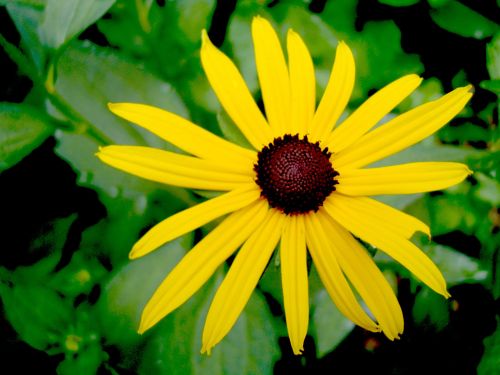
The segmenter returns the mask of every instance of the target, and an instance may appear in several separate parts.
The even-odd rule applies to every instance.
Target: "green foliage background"
[[[0,191],[3,245],[0,260],[0,294],[2,302],[2,352],[21,369],[37,369],[38,373],[83,374],[103,373],[176,374],[252,374],[285,373],[291,369],[324,371],[368,368],[386,373],[413,373],[438,357],[438,369],[460,373],[494,374],[500,367],[500,334],[497,326],[499,299],[500,151],[497,95],[500,88],[500,31],[488,9],[498,10],[494,0],[479,7],[470,1],[424,0],[241,1],[189,0],[169,1],[135,0],[1,0],[0,59],[12,68],[3,70],[0,110]],[[375,258],[398,293],[405,313],[406,331],[400,342],[388,342],[384,337],[357,329],[336,310],[311,267],[311,324],[304,357],[293,357],[287,343],[278,266],[272,261],[238,323],[210,357],[199,355],[201,332],[209,302],[227,267],[223,267],[198,294],[142,337],[135,332],[143,305],[164,276],[209,228],[205,228],[166,245],[145,258],[130,262],[126,255],[143,231],[171,214],[202,200],[204,194],[151,183],[107,167],[94,156],[99,146],[110,144],[144,145],[172,149],[156,137],[113,116],[106,108],[108,102],[140,102],[162,107],[241,144],[242,137],[220,107],[203,74],[199,60],[200,32],[206,27],[214,41],[237,63],[255,97],[259,98],[249,23],[256,14],[272,21],[282,37],[290,26],[303,36],[313,56],[317,74],[318,97],[326,85],[338,40],[345,40],[354,51],[357,65],[356,85],[348,110],[355,108],[375,90],[408,72],[424,75],[425,83],[396,109],[395,115],[471,81],[476,87],[475,98],[462,114],[434,137],[382,162],[388,164],[413,160],[458,161],[467,163],[476,173],[464,183],[439,193],[379,198],[430,223],[434,241],[414,239],[442,269],[454,297],[447,302],[420,285],[405,269],[377,252]],[[464,52],[449,69],[443,61],[429,59],[430,53],[442,56],[424,28],[432,26],[456,45],[464,44]],[[402,47],[403,39],[427,38],[428,49],[417,51]],[[421,28],[407,29],[412,19],[427,19]]]

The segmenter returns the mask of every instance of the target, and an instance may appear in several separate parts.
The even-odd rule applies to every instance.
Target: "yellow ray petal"
[[[278,36],[269,22],[260,16],[253,17],[252,26],[252,32],[255,54],[256,66],[268,121],[275,137],[290,132],[290,84],[287,66],[285,60]]]
[[[256,185],[250,185],[245,188],[232,191],[182,211],[174,215],[169,217],[153,227],[134,245],[129,255],[131,259],[137,258],[145,255],[156,249],[163,244],[197,228],[219,217],[244,207],[259,199],[260,191]]]
[[[326,142],[326,146],[333,152],[338,153],[352,144],[372,128],[387,114],[417,88],[421,84],[422,79],[416,75],[411,74],[394,81],[383,88],[370,97],[359,107],[338,127],[332,131]]]
[[[266,219],[244,244],[233,262],[227,275],[218,290],[209,309],[203,333],[201,353],[209,352],[232,328],[255,288],[261,275],[265,268],[280,237],[282,227],[286,217],[281,212],[271,209],[268,213]]]
[[[340,170],[340,176],[336,178],[339,183],[336,187],[339,193],[356,196],[392,194],[408,194],[433,191],[443,189],[456,184],[464,180],[471,172],[466,165],[458,163],[446,162],[419,162],[394,166],[377,168]]]
[[[203,158],[214,160],[218,159],[230,164],[252,165],[256,159],[256,153],[231,143],[213,134],[183,118],[162,109],[142,104],[126,103],[109,103],[108,106],[111,112],[150,131],[170,143],[193,155]]]
[[[217,163],[146,147],[134,146],[110,146],[101,148],[97,155],[100,160],[116,168],[146,179],[170,185],[199,189],[226,191],[241,187],[252,183],[253,179],[250,174],[245,175],[232,172],[221,171]]]
[[[209,82],[216,94],[223,107],[248,140],[255,148],[259,150],[265,145],[271,142],[273,138],[269,126],[256,104],[244,80],[235,65],[226,55],[221,52],[211,43],[205,30],[202,31],[202,39],[201,62]]]
[[[358,168],[364,166],[398,152],[422,140],[437,131],[461,111],[472,96],[472,86],[467,86],[455,90],[437,100],[419,106],[403,114],[365,135],[349,148],[333,156],[333,161],[337,167]]]
[[[396,339],[403,332],[404,324],[402,312],[399,304],[389,284],[372,259],[367,252],[346,230],[341,227],[321,209],[318,214],[321,224],[330,237],[330,243],[335,255],[339,262],[342,269],[361,296],[379,323],[382,330],[387,337],[392,340]]]
[[[289,29],[287,37],[287,45],[289,65],[291,96],[291,133],[294,134],[306,135],[307,130],[314,114],[315,108],[315,79],[313,63],[311,57],[307,48],[300,36],[291,29]]]
[[[189,298],[202,286],[215,271],[250,235],[263,222],[269,207],[264,200],[259,201],[230,215],[191,250],[170,273],[157,289],[144,308],[138,333],[142,333],[153,326],[165,316],[185,302]]]
[[[430,237],[430,229],[426,224],[414,217],[392,207],[370,198],[366,197],[351,197],[340,194],[334,193],[329,201],[330,205],[341,205],[349,210],[350,214],[358,216],[364,215],[371,218],[371,220],[383,223],[391,231],[405,238],[411,238],[415,232],[419,231]]]
[[[340,42],[337,47],[335,59],[328,83],[313,120],[309,130],[311,140],[316,141],[324,141],[331,131],[342,114],[350,98],[354,84],[355,78],[355,62],[351,50],[344,42]]]
[[[286,320],[289,337],[294,354],[301,354],[303,350],[303,344],[308,331],[309,313],[308,280],[304,221],[302,215],[289,216],[287,221],[283,229],[280,252],[282,283],[284,304]]]
[[[370,331],[380,331],[379,327],[366,313],[361,307],[350,287],[341,269],[330,244],[331,239],[324,233],[323,226],[315,214],[305,216],[307,246],[320,277],[325,287],[333,301],[338,308],[345,316],[356,324]]]
[[[362,239],[386,253],[400,263],[415,275],[415,276],[432,289],[447,298],[449,294],[446,289],[446,283],[443,276],[439,270],[426,254],[399,233],[395,232],[392,225],[387,225],[387,221],[374,216],[367,215],[367,212],[360,212],[346,203],[348,200],[340,199],[336,199],[341,195],[335,195],[328,197],[323,206],[329,214],[345,228],[358,237]],[[349,203],[354,202],[351,199]]]

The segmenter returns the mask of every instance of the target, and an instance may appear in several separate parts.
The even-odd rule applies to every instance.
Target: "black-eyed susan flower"
[[[314,69],[308,50],[299,35],[290,29],[287,35],[288,65],[285,59],[277,35],[268,21],[257,16],[251,23],[257,70],[266,113],[261,113],[236,66],[210,42],[205,31],[202,35],[201,61],[207,77],[221,104],[254,149],[249,149],[233,144],[172,113],[142,104],[109,104],[113,113],[145,128],[189,154],[184,155],[147,147],[117,146],[103,147],[98,154],[100,159],[111,166],[150,180],[187,188],[223,191],[221,195],[171,216],[155,226],[135,244],[130,254],[131,259],[144,256],[161,245],[220,217],[227,216],[183,258],[160,285],[145,307],[139,329],[141,333],[149,329],[193,295],[228,257],[239,250],[209,309],[202,337],[202,352],[208,352],[229,332],[249,299],[275,248],[279,246],[285,314],[291,345],[295,354],[301,353],[308,326],[309,310],[307,256],[308,251],[329,294],[341,312],[358,325],[370,331],[382,331],[391,341],[403,332],[403,318],[400,306],[390,286],[366,250],[353,236],[360,238],[391,256],[437,293],[448,296],[444,278],[432,261],[408,239],[417,231],[430,235],[428,226],[415,218],[368,197],[372,195],[417,193],[441,189],[459,183],[470,173],[466,165],[457,163],[421,162],[385,167],[365,168],[370,164],[413,145],[435,132],[461,111],[472,95],[470,86],[459,88],[438,99],[408,111],[373,129],[380,120],[420,85],[421,79],[415,75],[405,76],[391,83],[373,95],[341,123],[336,125],[348,102],[354,84],[355,66],[352,53],[345,43],[339,42],[331,75],[322,98],[316,107]],[[355,289],[372,313],[365,312],[351,287]]]

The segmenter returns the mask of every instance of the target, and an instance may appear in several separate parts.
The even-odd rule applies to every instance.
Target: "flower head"
[[[352,53],[345,43],[339,42],[330,79],[322,98],[316,107],[314,68],[308,50],[298,34],[290,29],[287,36],[288,65],[285,60],[277,35],[268,21],[257,16],[251,23],[256,63],[265,109],[265,116],[260,112],[235,64],[211,43],[206,33],[202,34],[201,61],[209,82],[225,110],[254,148],[247,149],[231,143],[169,112],[142,104],[109,104],[112,112],[147,129],[191,155],[189,156],[146,147],[112,146],[102,148],[97,156],[105,163],[141,177],[171,185],[225,192],[221,195],[171,216],[155,226],[134,245],[129,257],[134,258],[146,255],[163,244],[224,215],[224,220],[192,249],[163,281],[145,307],[139,331],[144,332],[186,301],[206,282],[220,265],[239,248],[238,252],[209,309],[203,335],[202,352],[208,352],[229,332],[249,299],[275,248],[279,244],[285,313],[290,340],[294,353],[301,354],[308,326],[309,308],[306,258],[308,251],[329,294],[341,312],[358,325],[370,331],[381,331],[391,340],[399,337],[403,330],[403,316],[394,292],[366,250],[353,236],[359,237],[391,256],[437,293],[448,296],[444,278],[432,261],[408,239],[417,231],[430,235],[428,226],[415,218],[368,197],[381,194],[405,194],[431,191],[457,184],[471,173],[465,165],[457,163],[421,162],[386,167],[364,168],[370,164],[413,145],[435,132],[460,112],[472,95],[470,86],[459,88],[438,99],[415,108],[374,129],[375,125],[422,82],[417,75],[407,75],[391,83],[373,95],[347,118],[337,125],[349,99],[354,83],[355,67]],[[373,318],[362,308],[351,287],[355,289],[372,313]]]

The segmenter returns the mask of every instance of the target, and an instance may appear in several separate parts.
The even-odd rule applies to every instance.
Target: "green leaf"
[[[500,206],[500,183],[493,179],[481,173],[475,173],[474,175],[475,179],[479,182],[479,186],[474,193],[476,197],[484,201],[489,203],[492,207],[496,207]]]
[[[33,347],[40,350],[46,350],[48,346],[55,345],[61,342],[61,337],[63,337],[72,321],[72,306],[69,301],[64,299],[54,291],[44,286],[38,285],[33,285],[21,283],[8,286],[4,283],[0,283],[0,295],[2,299],[6,316],[22,340],[26,342]]]
[[[58,78],[56,84],[56,89],[70,105],[116,144],[143,145],[173,150],[173,148],[151,133],[135,125],[126,122],[111,113],[106,106],[110,102],[127,102],[144,103],[171,111],[183,117],[187,117],[187,111],[181,99],[171,86],[110,50],[99,48],[90,44],[73,43],[60,58],[58,66]],[[99,161],[95,156],[100,144],[86,133],[76,134],[58,131],[57,136],[59,142],[56,151],[61,157],[68,161],[79,174],[79,183],[104,192],[111,197],[118,194],[131,196],[137,192],[148,193],[157,189],[159,185],[134,177],[110,167]],[[170,191],[180,195],[181,199],[186,199],[186,193],[176,188],[164,187]]]
[[[139,369],[139,374],[194,374],[273,374],[273,366],[278,354],[277,336],[272,323],[272,317],[262,296],[256,290],[235,325],[229,333],[212,351],[210,356],[198,354],[201,347],[201,339],[205,316],[218,283],[212,280],[202,288],[199,292],[180,308],[165,318],[154,332],[146,347]],[[221,279],[220,274],[217,281]]]
[[[72,38],[88,27],[98,19],[113,5],[116,0],[66,0],[62,2],[59,0],[47,0],[41,24],[38,31],[41,42],[47,47],[57,49]]]
[[[130,261],[112,277],[106,285],[98,305],[98,313],[100,317],[101,330],[108,342],[124,347],[128,347],[139,342],[142,338],[137,332],[142,311],[147,301],[161,282],[190,248],[192,243],[192,236],[186,235],[161,247],[149,255],[136,260]]]
[[[480,83],[480,87],[484,89],[488,90],[498,95],[499,93],[500,95],[500,79],[496,79],[494,80],[489,80],[481,81]]]
[[[40,41],[38,33],[38,26],[40,25],[43,15],[43,7],[34,5],[27,1],[25,2],[9,2],[6,8],[17,29],[21,36],[21,43],[26,53],[34,63],[40,75],[44,74],[46,67],[46,52]]]
[[[246,148],[252,149],[252,147],[241,131],[228,115],[224,112],[218,112],[217,117],[218,123],[224,138],[234,143]]]
[[[0,103],[0,172],[9,168],[16,164],[29,154],[51,135],[54,130],[51,119],[45,114],[28,105],[7,103]]]
[[[492,21],[457,1],[453,1],[440,8],[431,12],[431,16],[434,22],[444,29],[452,33],[454,33],[464,37],[471,37],[477,39],[483,39],[492,35],[498,30],[498,26]]]
[[[447,300],[440,295],[427,288],[423,288],[416,296],[412,312],[415,322],[419,324],[428,323],[432,324],[438,331],[442,329],[449,323],[449,309]]]
[[[431,244],[426,246],[422,246],[426,253],[434,262],[442,272],[447,282],[450,286],[467,282],[478,282],[483,281],[488,277],[487,272],[478,260],[467,256],[452,249],[446,246],[434,244]]]
[[[317,357],[320,358],[335,349],[353,329],[355,325],[340,312],[331,299],[326,290],[317,291],[311,304],[311,325],[310,332],[314,339],[316,345]]]
[[[87,346],[85,350],[76,354],[71,356],[66,356],[64,360],[57,366],[57,373],[60,375],[89,374],[97,374],[99,367],[104,360],[108,358],[108,355],[104,352],[99,344],[96,344]]]
[[[500,32],[497,32],[492,41],[487,44],[487,67],[491,80],[500,80]]]
[[[396,7],[403,7],[412,5],[416,4],[421,0],[378,0],[380,3]]]
[[[497,318],[497,328],[495,332],[484,340],[485,351],[477,369],[479,375],[493,375],[497,374],[500,367],[500,323]]]

